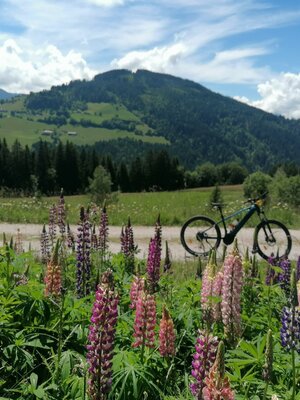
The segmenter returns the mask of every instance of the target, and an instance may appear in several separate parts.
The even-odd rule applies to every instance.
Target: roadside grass
[[[121,225],[126,223],[129,216],[133,225],[141,225],[150,226],[154,224],[159,214],[163,226],[180,226],[189,218],[195,215],[207,215],[215,220],[219,220],[219,213],[210,207],[209,200],[213,188],[203,188],[198,189],[167,192],[133,193],[119,193],[117,201],[108,205],[109,224],[114,225]],[[0,198],[0,221],[14,223],[48,223],[49,208],[58,201],[58,197],[44,197],[40,199],[28,198]],[[284,204],[275,204],[271,201],[266,210],[268,218],[280,220],[290,228],[300,228],[300,216],[298,210],[292,209]],[[227,215],[240,208],[245,207],[242,186],[225,186],[221,188],[225,205],[223,214]],[[90,199],[88,195],[65,196],[69,224],[78,224],[80,206],[88,207]],[[248,226],[255,226],[258,221],[256,216],[249,221]]]

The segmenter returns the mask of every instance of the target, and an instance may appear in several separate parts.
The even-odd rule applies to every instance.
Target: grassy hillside
[[[141,140],[146,143],[168,144],[168,140],[161,136],[152,136],[153,130],[146,124],[140,120],[138,116],[129,111],[124,105],[118,105],[106,103],[87,103],[84,110],[76,109],[68,113],[69,115],[64,124],[59,124],[51,123],[51,117],[54,121],[53,113],[46,110],[33,111],[26,108],[25,101],[25,96],[11,100],[0,105],[0,138],[6,138],[8,144],[12,144],[17,138],[21,144],[30,146],[40,140],[53,141],[61,140],[63,142],[70,141],[78,145],[92,145],[96,142],[126,138],[134,140]],[[44,130],[49,130],[54,132],[48,136],[43,134]],[[116,120],[121,128],[113,128],[113,124]],[[100,127],[106,120],[108,127]],[[67,132],[75,132],[77,135],[71,135]],[[119,124],[124,121],[124,128]],[[88,126],[93,124],[98,126]],[[132,126],[128,125],[132,122]],[[129,127],[130,131],[125,127]]]

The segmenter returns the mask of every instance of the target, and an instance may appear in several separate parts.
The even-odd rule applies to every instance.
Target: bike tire
[[[185,222],[180,231],[180,236],[181,242],[186,251],[195,256],[207,256],[212,249],[217,249],[220,243],[221,239],[221,232],[219,227],[216,222],[208,217],[204,216],[194,216]]]
[[[277,256],[280,258],[287,257],[291,250],[292,245],[292,241],[290,233],[287,227],[282,223],[278,221],[274,220],[267,220],[259,223],[255,229],[254,240],[254,250],[258,250],[257,251],[261,257],[267,260],[272,256]]]

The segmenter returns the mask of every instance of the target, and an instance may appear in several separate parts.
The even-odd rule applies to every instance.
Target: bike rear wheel
[[[191,218],[185,222],[181,229],[180,236],[181,242],[184,248],[191,254],[195,256],[207,256],[212,249],[216,249],[219,245],[221,240],[221,234],[219,226],[211,219],[207,217],[203,216],[196,216]]]
[[[290,252],[292,246],[292,242],[290,233],[286,226],[280,222],[275,220],[267,220],[259,223],[256,228],[254,236],[254,250],[256,250],[262,258],[267,259],[272,256],[277,256],[280,258],[288,255]]]

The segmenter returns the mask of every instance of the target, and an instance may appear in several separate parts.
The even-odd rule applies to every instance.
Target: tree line
[[[64,143],[60,142],[56,145],[43,141],[38,142],[31,148],[21,145],[17,140],[10,148],[4,138],[0,143],[0,184],[2,195],[17,194],[31,195],[37,193],[48,195],[57,194],[63,187],[65,194],[75,194],[84,193],[89,186],[89,180],[92,176],[97,166],[102,165],[110,175],[112,184],[112,191],[132,192],[166,190],[175,190],[189,187],[208,186],[227,183],[231,184],[242,183],[249,172],[238,163],[227,163],[219,165],[208,163],[199,166],[193,171],[187,171],[179,163],[177,158],[170,156],[166,149],[150,150],[142,156],[138,156],[127,162],[123,160],[114,160],[110,154],[104,155],[93,146],[77,146],[70,142]]]

